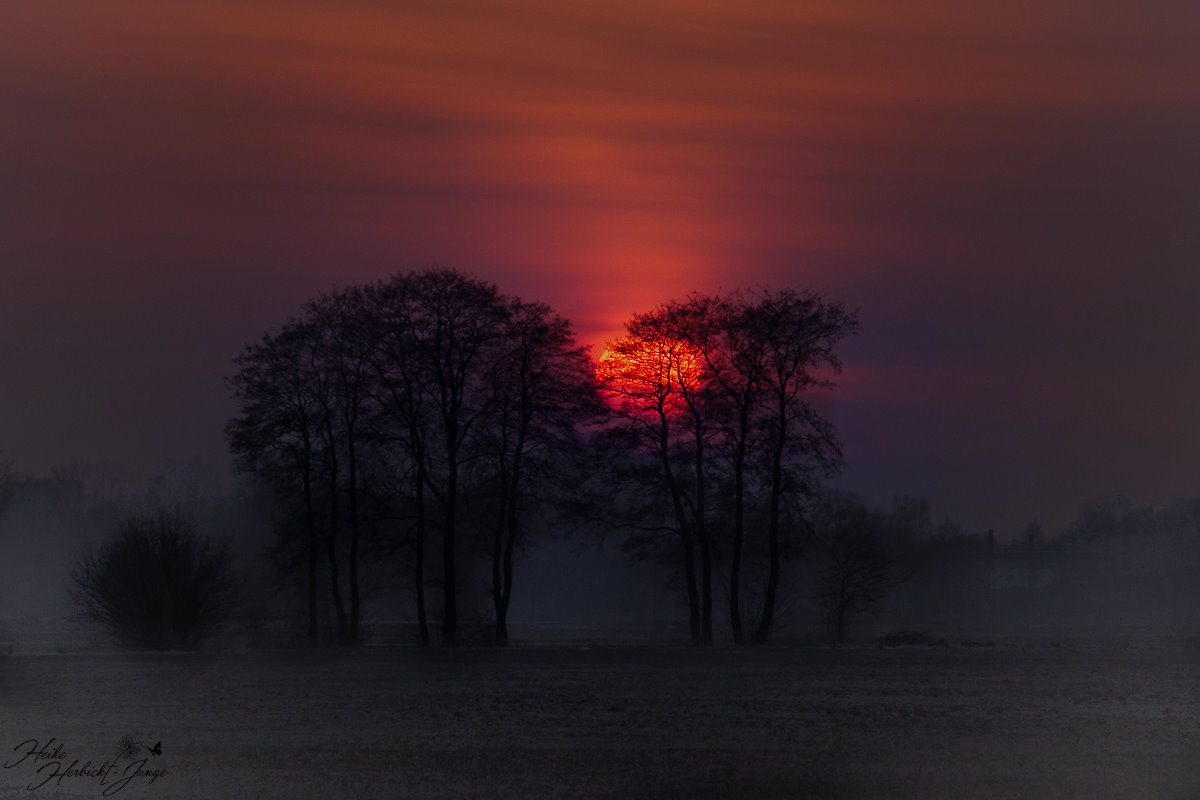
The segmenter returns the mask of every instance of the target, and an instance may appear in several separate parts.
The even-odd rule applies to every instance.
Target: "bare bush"
[[[70,595],[82,613],[124,644],[149,649],[196,649],[229,617],[235,603],[236,585],[229,542],[199,537],[191,520],[179,510],[128,518],[119,525],[113,536],[96,549],[84,554],[70,575]]]

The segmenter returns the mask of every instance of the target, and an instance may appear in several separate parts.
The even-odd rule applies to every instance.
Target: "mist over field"
[[[629,560],[618,535],[571,528],[531,542],[516,566],[508,648],[493,646],[486,559],[471,558],[458,648],[421,647],[401,573],[364,563],[364,632],[357,648],[337,646],[335,621],[325,603],[320,645],[307,644],[299,592],[269,556],[272,522],[262,497],[246,491],[231,497],[196,473],[178,469],[135,491],[102,490],[82,472],[9,483],[0,528],[6,544],[0,626],[0,788],[14,796],[220,798],[224,797],[599,798],[1056,798],[1193,797],[1200,789],[1200,703],[1194,687],[1200,665],[1193,532],[1180,527],[1188,503],[1155,510],[1118,502],[1091,509],[1059,536],[1005,543],[923,527],[926,508],[912,500],[897,501],[892,522],[905,518],[919,530],[894,562],[903,569],[875,608],[851,616],[843,643],[833,646],[819,593],[823,553],[816,540],[788,562],[776,637],[765,647],[737,647],[723,629],[708,648],[689,645],[686,593],[668,563]],[[81,551],[102,543],[129,510],[162,501],[190,503],[203,536],[234,531],[240,592],[237,608],[200,650],[159,652],[126,648],[80,614],[69,598],[69,574]]]
[[[1084,509],[1071,527],[1052,537],[1035,528],[1032,539],[1004,542],[925,519],[927,503],[901,498],[892,511],[899,518],[916,510],[918,518],[891,532],[905,547],[895,549],[898,578],[872,607],[850,617],[848,641],[862,645],[898,631],[926,632],[930,637],[1062,641],[1150,636],[1189,637],[1200,628],[1200,588],[1194,580],[1198,542],[1191,526],[1192,500],[1155,510],[1119,500]],[[45,478],[15,478],[6,485],[0,516],[0,535],[7,544],[0,583],[0,643],[16,651],[81,650],[80,635],[93,647],[109,648],[102,631],[83,622],[69,595],[69,576],[83,551],[102,542],[125,513],[150,503],[190,503],[204,535],[233,537],[242,590],[237,611],[219,633],[220,647],[282,646],[304,639],[297,627],[302,608],[290,583],[281,580],[270,555],[272,518],[262,498],[245,491],[231,497],[206,471],[176,466],[136,489],[114,487],[80,466]],[[530,541],[516,564],[511,615],[515,643],[685,642],[687,638],[686,596],[672,565],[628,558],[620,535],[566,527]],[[818,595],[822,555],[819,542],[809,541],[787,568],[779,637],[788,642],[828,643],[828,633]],[[368,645],[404,646],[415,642],[412,595],[395,569],[369,566]],[[487,564],[472,560],[468,615],[474,644],[490,644]],[[728,633],[718,630],[718,641],[729,641]]]

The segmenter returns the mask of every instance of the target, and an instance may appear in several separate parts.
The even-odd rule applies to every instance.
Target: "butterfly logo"
[[[152,755],[157,756],[162,755],[161,745],[161,741],[157,741],[152,748],[147,748]]]

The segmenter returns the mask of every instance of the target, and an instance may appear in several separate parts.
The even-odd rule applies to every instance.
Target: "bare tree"
[[[181,511],[172,510],[125,520],[110,539],[82,557],[70,577],[70,595],[85,616],[106,628],[115,638],[131,646],[158,649],[195,649],[228,618],[234,606],[236,585],[229,542],[199,538],[192,523]]]
[[[309,640],[315,643],[318,639],[318,568],[320,544],[316,485],[321,467],[321,439],[318,428],[321,403],[314,393],[320,384],[314,379],[314,336],[308,324],[294,321],[276,333],[265,335],[260,342],[245,348],[235,361],[238,371],[228,382],[233,397],[241,412],[226,425],[226,433],[239,469],[259,475],[283,499],[299,493],[303,534]]]
[[[822,519],[818,522],[815,540],[818,551],[818,573],[817,600],[822,610],[831,639],[838,644],[845,640],[848,624],[852,617],[875,610],[890,590],[900,579],[895,558],[888,552],[884,536],[888,523],[882,514],[869,508],[854,496],[847,494],[834,494],[825,499]]]
[[[546,305],[507,298],[500,355],[493,364],[494,413],[483,430],[484,450],[494,468],[498,494],[491,550],[492,595],[495,618],[495,644],[508,644],[507,616],[512,594],[514,551],[522,537],[524,504],[536,497],[548,470],[558,463],[555,456],[578,441],[576,425],[595,414],[593,368],[586,349],[577,345],[569,322]]]
[[[468,440],[492,409],[494,397],[489,359],[496,358],[503,332],[504,306],[495,286],[444,268],[434,268],[410,275],[412,344],[425,366],[427,383],[420,388],[426,393],[435,425],[429,434],[431,444],[438,443],[440,465],[436,475],[430,470],[425,481],[441,508],[443,591],[442,643],[451,647],[457,643],[458,611],[457,537],[462,465]]]
[[[720,397],[721,403],[712,403],[717,413],[715,423],[724,441],[724,454],[732,482],[732,519],[730,532],[729,609],[733,637],[736,644],[743,644],[745,640],[741,607],[742,573],[748,498],[747,480],[756,433],[756,416],[766,385],[765,380],[767,343],[752,334],[756,323],[748,304],[735,302],[737,297],[717,297],[695,294],[675,310],[689,341],[703,357],[705,379],[710,393]]]
[[[666,375],[677,398],[667,422],[677,427],[678,435],[668,445],[675,450],[682,469],[678,476],[671,474],[667,479],[680,482],[677,491],[683,502],[684,526],[690,525],[690,532],[695,544],[698,579],[699,631],[696,641],[707,644],[713,639],[713,572],[715,557],[709,498],[713,480],[711,469],[718,458],[711,446],[728,427],[727,419],[731,409],[717,381],[703,348],[715,337],[714,322],[710,309],[717,301],[696,294],[686,303],[666,303],[647,313],[635,315],[628,328],[632,336],[671,343],[663,352],[668,363]]]
[[[346,644],[358,644],[361,616],[361,594],[359,572],[362,542],[361,487],[362,455],[365,440],[371,433],[363,424],[370,393],[369,382],[373,373],[372,361],[373,347],[364,304],[364,294],[360,289],[351,288],[322,295],[307,304],[305,310],[315,334],[318,384],[327,390],[321,392],[321,432],[325,439],[329,470],[331,506],[328,546],[332,585],[339,618],[339,640]],[[348,551],[349,613],[347,618],[341,598],[337,568],[338,498],[343,491],[347,500],[350,541]],[[346,470],[344,487],[339,480],[339,469],[343,462]]]
[[[325,293],[305,305],[302,319],[242,354],[230,385],[242,411],[228,426],[231,444],[242,466],[267,475],[283,466],[287,485],[303,490],[309,531],[310,618],[315,621],[316,530],[322,526],[329,589],[341,642],[356,643],[361,616],[359,562],[366,532],[379,519],[364,517],[363,504],[383,491],[392,522],[400,521],[396,552],[412,552],[417,610],[422,644],[430,641],[426,595],[427,538],[434,529],[441,534],[442,642],[452,646],[457,639],[460,529],[465,524],[463,497],[482,495],[470,482],[495,475],[497,510],[491,532],[493,589],[498,641],[507,641],[506,622],[512,587],[512,558],[520,536],[521,508],[531,494],[541,455],[562,444],[593,391],[590,360],[575,343],[568,323],[546,306],[501,296],[493,285],[436,266],[373,285]],[[342,564],[348,564],[348,609],[342,592]]]
[[[328,586],[337,624],[337,641],[351,645],[358,641],[361,612],[359,570],[362,524],[360,505],[363,446],[371,431],[362,424],[367,412],[370,344],[362,328],[361,294],[354,289],[319,296],[305,306],[304,316],[244,350],[235,361],[239,371],[228,382],[241,411],[227,424],[226,432],[239,467],[265,478],[284,498],[296,498],[303,511],[309,635],[314,642],[318,637],[317,564],[321,544],[329,573]],[[343,590],[343,556],[347,564],[349,608]],[[349,542],[343,542],[343,529],[348,522]],[[285,530],[285,545],[290,544],[290,530]]]
[[[638,315],[626,324],[628,334],[609,343],[596,371],[600,389],[632,446],[651,457],[657,465],[659,482],[673,515],[673,530],[682,552],[682,567],[687,596],[691,640],[695,643],[705,642],[705,609],[711,609],[710,583],[704,575],[697,576],[697,566],[707,566],[706,551],[698,565],[697,552],[701,547],[697,532],[696,506],[688,491],[679,461],[682,441],[688,437],[687,423],[688,401],[684,388],[699,380],[700,365],[691,345],[676,335],[654,315]],[[709,610],[708,640],[711,641],[711,614]],[[656,536],[649,543],[659,544]],[[703,480],[702,470],[696,477]]]
[[[708,500],[715,480],[722,477],[733,485],[730,522],[730,612],[735,642],[744,643],[742,582],[747,524],[752,511],[765,529],[766,574],[759,618],[751,640],[765,644],[774,618],[785,535],[798,504],[793,495],[812,495],[818,481],[837,473],[841,455],[832,427],[809,403],[812,390],[831,387],[840,364],[834,349],[841,339],[857,331],[857,315],[815,293],[764,290],[713,297],[697,294],[682,303],[668,303],[627,323],[627,335],[610,344],[598,372],[604,394],[641,451],[655,455],[674,516],[682,556],[694,642],[712,641],[712,574],[719,538],[713,532],[714,515]]]
[[[390,280],[367,288],[375,347],[372,354],[375,401],[384,417],[391,421],[389,439],[399,450],[399,468],[394,487],[397,495],[409,497],[413,559],[413,585],[418,621],[419,642],[424,646],[430,643],[425,581],[426,545],[432,516],[426,493],[432,478],[430,437],[434,431],[433,400],[430,391],[432,368],[419,345],[425,334],[416,327],[415,280],[409,275],[399,275]]]
[[[767,536],[769,573],[761,615],[752,642],[760,644],[767,642],[775,612],[781,561],[782,510],[789,469],[800,474],[795,486],[801,492],[812,492],[815,481],[836,474],[840,465],[840,449],[832,427],[808,402],[812,389],[833,387],[832,375],[840,371],[841,363],[834,349],[839,342],[858,330],[857,315],[840,304],[827,302],[820,294],[783,290],[757,293],[747,311],[753,323],[749,335],[765,345],[764,395],[762,405],[762,422],[769,459]]]

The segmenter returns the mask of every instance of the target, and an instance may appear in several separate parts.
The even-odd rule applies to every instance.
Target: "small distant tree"
[[[235,604],[236,584],[229,541],[214,541],[199,536],[192,521],[181,511],[175,510],[125,519],[112,536],[97,549],[84,554],[69,577],[71,597],[84,616],[104,627],[114,638],[130,646],[160,650],[200,648],[208,636],[229,617]]]
[[[838,643],[844,642],[851,617],[875,610],[888,592],[899,580],[896,561],[886,548],[883,536],[886,526],[883,515],[862,503],[856,496],[838,494],[829,498],[815,538],[819,556],[817,599],[832,641]]]

